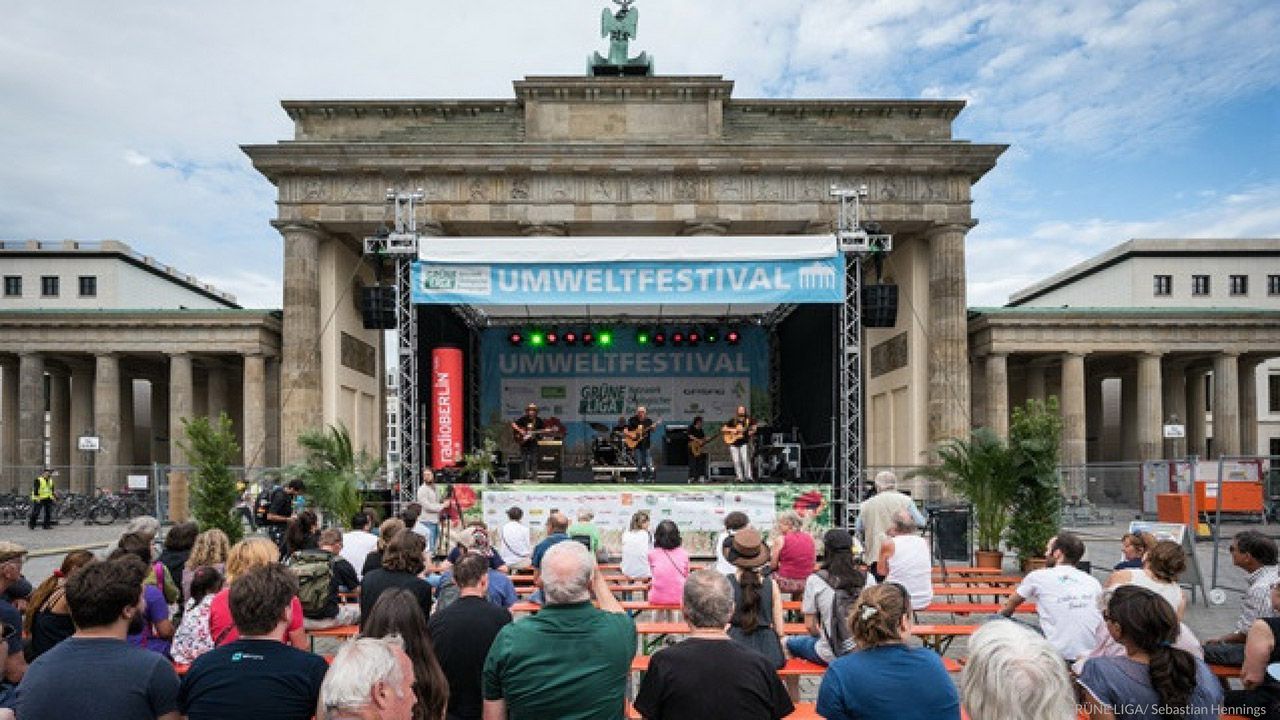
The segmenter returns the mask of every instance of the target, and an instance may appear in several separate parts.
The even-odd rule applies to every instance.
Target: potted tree
[[[329,525],[336,525],[353,516],[362,506],[361,490],[367,489],[379,470],[380,463],[363,450],[356,452],[346,428],[341,425],[302,433],[297,440],[306,453],[306,460],[286,469],[285,474],[289,477],[301,478],[306,485],[308,494]]]
[[[932,471],[945,481],[956,493],[969,501],[973,509],[977,546],[975,564],[980,567],[1001,567],[1003,559],[1000,543],[1009,523],[1016,483],[1011,454],[1007,445],[997,435],[987,428],[979,428],[967,439],[953,439],[938,449],[940,464]]]
[[[232,422],[223,412],[215,422],[204,416],[193,419],[181,418],[187,439],[178,441],[196,471],[191,483],[193,513],[201,531],[216,528],[225,532],[232,543],[239,541],[244,534],[240,516],[233,511],[241,493],[237,479],[230,467],[239,454]]]
[[[1047,543],[1058,531],[1062,503],[1061,484],[1058,470],[1062,424],[1057,397],[1050,397],[1047,402],[1031,399],[1022,407],[1014,408],[1010,425],[1008,445],[1016,478],[1013,509],[1006,538],[1008,545],[1016,552],[1024,571],[1043,567],[1045,562],[1043,555]]]
[[[464,475],[475,477],[482,486],[487,485],[489,480],[494,474],[494,463],[496,456],[497,444],[491,437],[486,436],[481,443],[481,447],[476,449],[472,452],[463,456],[464,463],[463,470]]]

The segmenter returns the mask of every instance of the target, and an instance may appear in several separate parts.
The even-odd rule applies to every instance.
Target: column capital
[[[569,235],[566,223],[554,223],[522,222],[520,225],[520,230],[523,235],[527,237],[563,237]]]
[[[805,225],[804,234],[809,235],[834,234],[835,230],[835,222],[832,220],[811,220]]]
[[[1238,361],[1241,355],[1240,351],[1225,350],[1215,353],[1215,358],[1233,358]]]
[[[283,235],[294,233],[305,233],[314,235],[320,237],[327,237],[328,233],[321,224],[312,221],[302,220],[277,220],[270,221],[272,226]]]
[[[1085,359],[1091,352],[1086,351],[1068,350],[1063,352],[1058,356],[1062,360],[1077,358]]]
[[[443,225],[438,221],[434,219],[418,220],[417,227],[418,233],[423,236],[436,237],[442,237],[446,235]]]
[[[1141,357],[1153,357],[1159,359],[1163,357],[1166,354],[1165,351],[1155,350],[1151,350],[1142,350],[1137,352],[1137,355]]]
[[[685,236],[722,236],[727,234],[729,229],[729,222],[714,218],[706,218],[702,219],[690,220],[685,222],[681,234]]]
[[[965,234],[978,224],[976,219],[965,222],[957,222],[936,224],[930,227],[926,231],[926,236],[931,237],[948,233],[956,233]]]

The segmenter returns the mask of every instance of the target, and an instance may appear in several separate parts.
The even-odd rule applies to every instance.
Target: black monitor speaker
[[[864,327],[875,328],[895,328],[898,305],[898,286],[890,284],[863,285],[862,292],[862,317]]]
[[[396,329],[396,287],[383,285],[362,287],[360,305],[364,329]]]

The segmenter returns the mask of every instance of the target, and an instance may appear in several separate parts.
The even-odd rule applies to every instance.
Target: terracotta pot
[[[975,566],[981,568],[989,568],[1000,569],[1003,564],[1004,553],[999,551],[990,551],[978,550],[975,554]]]
[[[1045,568],[1047,564],[1045,557],[1033,557],[1024,559],[1021,564],[1021,568],[1024,573]]]

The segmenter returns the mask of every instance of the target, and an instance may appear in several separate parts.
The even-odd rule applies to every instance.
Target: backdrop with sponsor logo
[[[541,417],[558,417],[567,428],[567,450],[583,449],[597,433],[587,423],[614,425],[620,417],[630,417],[639,405],[645,406],[651,419],[684,425],[701,414],[711,430],[730,417],[738,405],[747,405],[755,416],[768,416],[768,336],[761,327],[747,326],[738,328],[742,337],[736,346],[721,342],[690,347],[639,345],[634,327],[614,327],[612,344],[606,347],[510,345],[510,328],[493,328],[483,331],[481,346],[481,418],[485,431],[506,444],[510,435],[507,425],[531,402],[539,404]],[[654,431],[655,448],[660,448],[666,425],[661,425]]]

